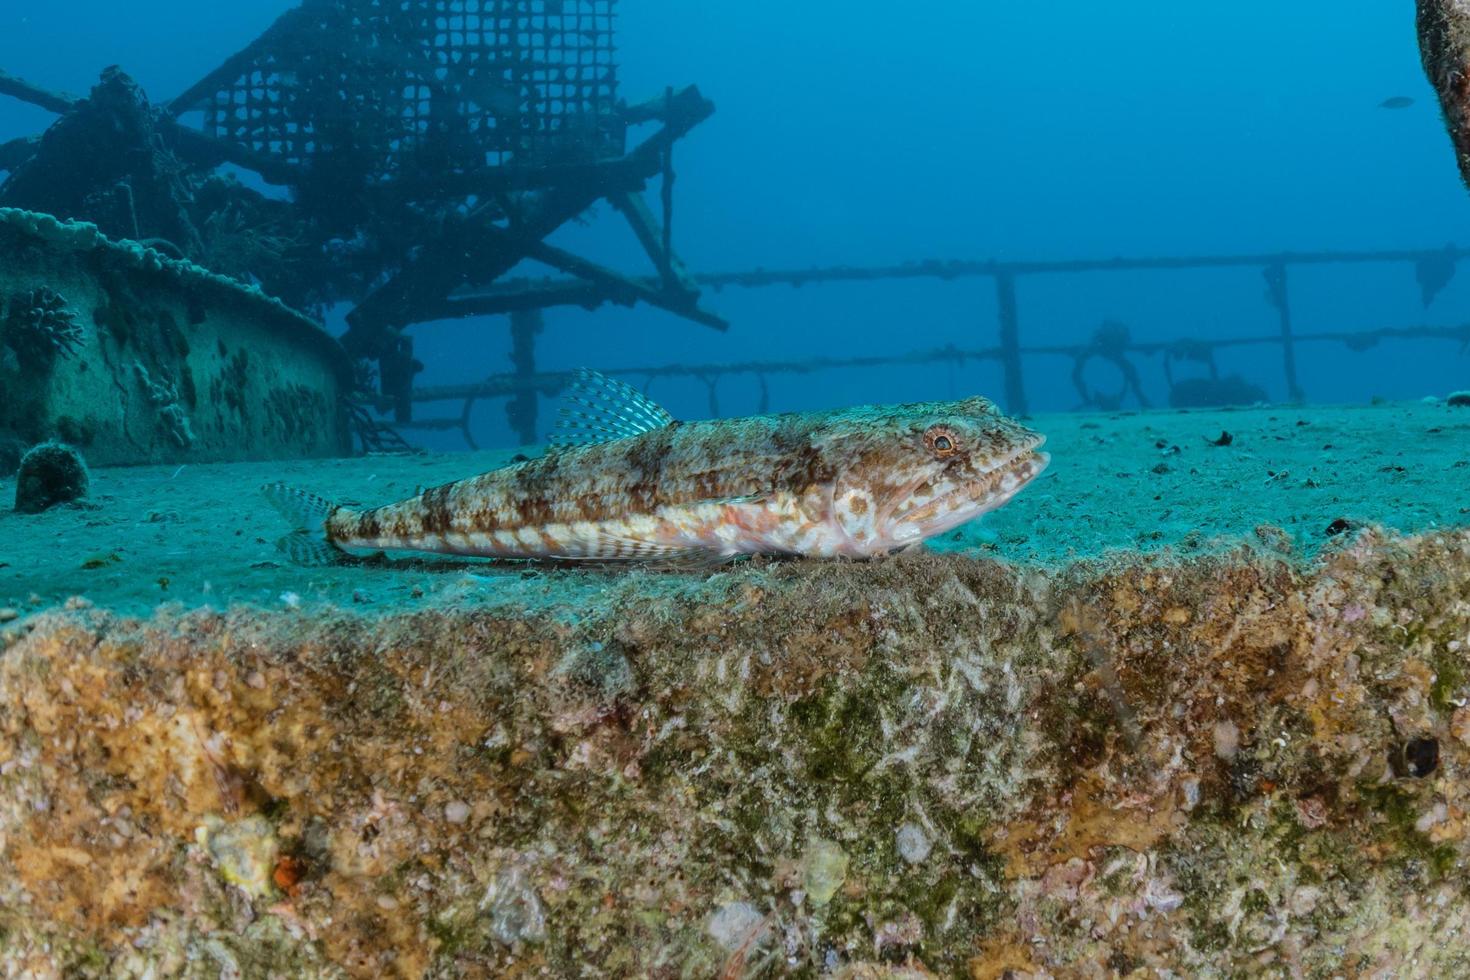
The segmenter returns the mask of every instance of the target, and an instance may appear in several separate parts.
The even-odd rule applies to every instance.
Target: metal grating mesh
[[[374,178],[468,172],[488,166],[584,163],[623,153],[626,129],[614,110],[617,94],[614,30],[616,0],[308,0],[294,29],[271,36],[253,53],[253,63],[230,84],[217,90],[204,106],[206,129],[223,138],[300,165],[324,153],[355,156],[358,170]]]

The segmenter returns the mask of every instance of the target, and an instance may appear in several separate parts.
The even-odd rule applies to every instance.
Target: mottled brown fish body
[[[855,408],[828,412],[681,423],[625,385],[585,371],[569,397],[578,408],[564,416],[562,438],[589,444],[561,446],[544,456],[426,491],[411,499],[366,511],[349,510],[279,485],[265,488],[272,502],[299,521],[299,531],[282,544],[299,561],[330,560],[331,549],[409,550],[473,556],[679,563],[720,561],[742,553],[868,557],[908,547],[1004,504],[1047,466],[1041,436],[1002,415],[985,399]]]
[[[778,518],[795,516],[791,511],[803,492],[826,477],[810,453],[799,451],[805,433],[799,416],[675,424],[629,439],[568,449],[426,491],[417,497],[365,512],[338,511],[329,522],[329,538],[341,547],[356,549],[403,549],[503,557],[637,558],[635,541],[655,541],[660,549],[689,547],[706,537],[699,530],[732,525],[770,535]],[[610,538],[625,544],[596,545]],[[765,498],[754,507],[750,498]]]

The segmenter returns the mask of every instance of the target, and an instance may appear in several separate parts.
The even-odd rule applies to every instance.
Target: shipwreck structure
[[[557,303],[647,303],[711,328],[725,329],[725,322],[699,305],[700,292],[673,250],[674,144],[714,111],[695,87],[666,90],[637,105],[620,98],[614,40],[616,0],[446,0],[385,5],[372,0],[308,0],[167,104],[155,107],[121,71],[110,68],[88,98],[76,99],[0,73],[0,92],[63,115],[44,136],[0,144],[0,205],[93,223],[110,238],[138,241],[159,252],[259,286],[264,292],[308,313],[347,303],[349,329],[341,341],[361,387],[376,386],[375,405],[407,421],[417,363],[405,327],[432,320],[499,313],[512,314],[513,360],[519,373],[534,373],[535,310]],[[604,200],[626,219],[652,264],[652,279],[630,277],[545,242],[549,235]],[[528,258],[568,276],[552,295],[538,285],[505,283],[502,276]],[[354,414],[366,447],[381,438],[363,410]],[[535,431],[535,400],[521,400],[519,429]],[[642,196],[646,183],[662,178],[658,210]],[[221,170],[226,163],[255,175],[244,183]]]
[[[133,243],[110,241],[91,224],[63,223],[49,215],[0,208],[0,346],[0,470],[14,468],[26,446],[55,437],[77,446],[95,465],[340,455],[352,449],[344,406],[353,381],[351,365],[339,345],[312,320],[252,288]]]

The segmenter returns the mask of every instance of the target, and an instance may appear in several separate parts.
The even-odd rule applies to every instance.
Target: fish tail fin
[[[262,492],[269,502],[294,526],[294,531],[277,541],[278,547],[296,564],[310,566],[334,564],[345,553],[332,542],[327,521],[343,508],[319,496],[279,483],[263,486]]]

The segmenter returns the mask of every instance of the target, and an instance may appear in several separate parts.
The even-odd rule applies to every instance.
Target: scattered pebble
[[[1456,709],[1451,717],[1450,730],[1452,735],[1464,745],[1470,746],[1470,708],[1462,706]]]
[[[1218,723],[1214,726],[1212,735],[1214,751],[1217,757],[1225,761],[1233,759],[1240,749],[1240,731],[1233,721],[1227,720]]]
[[[458,825],[466,822],[470,814],[470,808],[466,803],[456,800],[445,805],[445,818],[447,822]]]
[[[753,906],[746,902],[730,902],[722,906],[712,914],[706,924],[706,930],[709,936],[727,951],[733,952],[745,945],[749,940],[752,934],[765,917]]]
[[[0,608],[0,623],[5,623],[13,621],[19,618],[20,614],[18,610],[6,607],[8,608]]]
[[[261,816],[253,816],[234,823],[227,823],[216,817],[210,817],[196,832],[196,839],[211,857],[220,876],[226,883],[238,886],[248,894],[257,897],[269,894],[272,888],[271,875],[279,855],[279,843],[269,822]]]
[[[813,906],[819,908],[828,904],[845,881],[850,860],[837,842],[818,838],[809,845],[804,859],[803,885]]]
[[[896,918],[882,922],[873,927],[875,951],[881,954],[890,949],[899,949],[916,946],[923,941],[924,932],[921,920],[913,912],[906,912]]]
[[[1147,907],[1164,914],[1177,910],[1184,903],[1184,896],[1174,886],[1172,881],[1165,877],[1150,878],[1145,884],[1142,898]]]
[[[909,822],[902,825],[896,833],[896,845],[901,856],[908,864],[915,865],[922,863],[931,853],[932,845],[923,829],[913,822]]]
[[[1328,816],[1326,804],[1320,797],[1314,796],[1296,801],[1297,819],[1305,829],[1316,829],[1326,824]]]
[[[1195,776],[1189,776],[1181,781],[1182,808],[1186,811],[1192,811],[1200,802],[1200,779]]]
[[[547,937],[547,927],[544,907],[536,892],[526,880],[525,872],[518,868],[511,868],[501,873],[489,887],[479,906],[490,918],[490,930],[495,939],[509,947],[519,943],[539,943]]]

